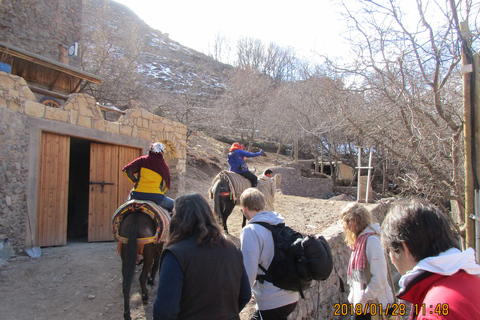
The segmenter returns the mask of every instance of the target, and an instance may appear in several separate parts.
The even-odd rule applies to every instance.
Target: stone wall
[[[313,281],[312,286],[305,293],[305,299],[300,299],[294,312],[289,316],[288,320],[301,320],[350,319],[350,316],[340,315],[336,316],[335,311],[339,312],[335,305],[348,304],[348,294],[349,288],[347,282],[347,269],[351,251],[344,241],[342,223],[339,221],[325,230],[320,234],[324,236],[330,245],[335,267],[328,279],[324,281]],[[364,204],[367,209],[372,213],[379,223],[382,222],[389,208],[388,204],[379,203],[381,204]],[[341,291],[340,279],[342,279],[344,287],[344,292]]]
[[[82,0],[58,0],[54,1],[48,0],[2,0],[0,3],[0,41],[28,51],[54,60],[59,61],[59,45],[67,46],[81,40],[82,14]],[[70,57],[70,65],[79,67],[79,59],[75,57]]]
[[[26,125],[27,120],[25,116],[13,111],[2,108],[0,108],[0,239],[10,237],[13,248],[22,245],[26,235],[25,231],[26,225],[26,193],[28,177],[28,141],[29,131]]]
[[[310,178],[302,177],[299,170],[293,167],[272,167],[271,170],[276,174],[280,173],[282,177],[281,180],[281,190],[283,194],[290,195],[300,196],[304,197],[323,198],[333,193],[333,180],[330,178]]]
[[[162,141],[167,147],[166,159],[171,169],[172,187],[168,194],[173,197],[183,193],[185,184],[184,177],[186,170],[186,137],[187,129],[185,125],[158,116],[141,109],[129,110],[115,122],[105,120],[93,97],[85,94],[72,94],[61,108],[52,108],[37,102],[24,79],[4,72],[0,72],[0,239],[10,238],[15,250],[30,244],[30,239],[26,221],[27,211],[31,218],[36,217],[36,211],[38,163],[40,138],[42,130],[104,143],[142,148],[145,152],[152,141]]]

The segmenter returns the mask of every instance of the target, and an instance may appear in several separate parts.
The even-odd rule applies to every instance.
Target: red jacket
[[[475,320],[480,319],[480,278],[474,275],[469,274],[464,271],[460,271],[450,276],[446,276],[424,271],[411,281],[403,291],[399,293],[398,298],[412,303],[411,315],[408,319],[425,320],[441,319],[464,320]]]

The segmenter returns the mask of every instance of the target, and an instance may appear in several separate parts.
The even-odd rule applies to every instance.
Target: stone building
[[[104,241],[113,240],[110,220],[115,209],[124,202],[132,185],[121,171],[122,166],[145,153],[152,141],[162,141],[167,147],[167,162],[171,168],[172,188],[167,195],[174,197],[184,192],[184,176],[186,169],[186,126],[155,115],[141,109],[128,110],[115,123],[105,120],[93,97],[83,94],[71,94],[66,102],[59,108],[50,107],[37,102],[26,81],[16,75],[0,72],[0,238],[10,237],[16,251],[27,246],[51,246],[66,245],[68,237],[85,236],[88,241]]]
[[[102,79],[76,69],[79,65],[79,57],[68,57],[67,49],[69,45],[81,41],[84,0],[35,1],[23,0],[2,0],[0,4],[0,63],[10,69],[0,74],[0,240],[9,237],[16,251],[26,246],[54,246],[66,244],[69,237],[84,236],[89,241],[99,241],[112,240],[110,219],[117,206],[124,202],[132,186],[121,172],[122,166],[140,155],[144,154],[152,141],[163,141],[168,147],[167,161],[171,169],[173,188],[168,192],[172,198],[183,191],[186,153],[186,127],[139,109],[125,111],[116,122],[104,120],[105,110],[100,110],[93,97],[78,93],[83,81],[100,84]],[[47,96],[52,100],[61,99],[61,104],[37,103]]]

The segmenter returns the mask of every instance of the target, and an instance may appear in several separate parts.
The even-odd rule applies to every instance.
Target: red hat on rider
[[[239,150],[237,149],[243,150],[243,145],[241,145],[237,142],[236,142],[232,144],[229,150],[229,152],[231,152],[235,150]]]

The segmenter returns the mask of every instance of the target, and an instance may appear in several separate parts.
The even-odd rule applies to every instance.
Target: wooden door
[[[126,177],[125,173],[120,170],[129,163],[141,155],[141,149],[132,148],[128,147],[119,147],[119,166],[118,175],[119,173],[118,182],[119,185],[118,190],[118,198],[117,207],[125,202],[133,186],[132,182]]]
[[[89,197],[88,235],[88,242],[99,241],[107,241],[114,240],[111,228],[111,219],[118,206],[118,179],[119,175],[118,152],[118,146],[105,144],[94,143],[92,142],[90,146],[90,174]]]
[[[88,242],[114,240],[111,227],[111,220],[114,213],[119,206],[125,202],[133,185],[121,170],[124,166],[136,158],[141,154],[141,149],[104,144],[94,143],[92,142],[90,146],[90,176],[89,197]]]
[[[65,245],[67,241],[68,194],[69,172],[70,137],[46,132],[42,132],[41,136],[39,160],[38,193],[35,246],[54,246]]]

